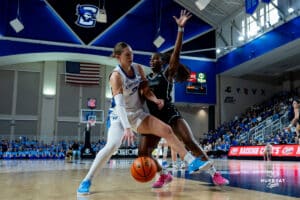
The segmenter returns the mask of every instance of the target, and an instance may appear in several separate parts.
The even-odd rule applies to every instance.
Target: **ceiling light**
[[[240,41],[244,41],[244,36],[239,36],[238,39]]]
[[[165,40],[160,34],[153,42],[153,43],[158,49],[165,41]]]
[[[294,12],[294,8],[290,7],[289,6],[288,11],[289,13],[293,13]]]
[[[20,20],[20,4],[19,0],[18,0],[17,5],[17,14],[16,18],[10,21],[9,23],[10,25],[15,31],[17,33],[23,30],[24,28],[24,26]]]
[[[96,21],[102,23],[107,23],[107,17],[106,10],[104,9],[98,9],[98,11],[96,15]]]
[[[11,27],[15,30],[16,34],[17,33],[23,30],[24,28],[24,26],[21,21],[17,18],[14,19],[9,22]]]
[[[199,10],[201,10],[205,9],[208,4],[209,4],[211,0],[196,0],[195,3],[195,4]]]

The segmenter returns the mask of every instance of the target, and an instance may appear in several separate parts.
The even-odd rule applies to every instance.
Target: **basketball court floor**
[[[0,160],[0,199],[7,200],[96,200],[104,199],[119,200],[176,200],[183,199],[192,200],[196,199],[207,200],[270,200],[296,199],[300,198],[300,178],[299,173],[300,167],[300,163],[296,162],[281,161],[269,161],[230,160],[224,159],[214,160],[215,166],[224,176],[230,180],[230,185],[223,187],[219,187],[212,185],[209,175],[203,172],[190,175],[186,174],[185,171],[172,171],[173,175],[176,176],[172,182],[163,188],[159,189],[152,189],[151,186],[154,180],[147,183],[138,183],[130,176],[130,166],[133,160],[131,159],[112,159],[107,164],[105,168],[94,179],[90,195],[77,197],[76,190],[81,180],[86,174],[91,164],[92,160],[80,160],[69,162],[62,160]]]

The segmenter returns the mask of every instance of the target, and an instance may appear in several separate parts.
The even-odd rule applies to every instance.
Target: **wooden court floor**
[[[175,177],[170,184],[160,189],[152,189],[151,185],[153,181],[146,183],[137,183],[130,175],[129,168],[133,159],[114,159],[109,161],[106,166],[96,177],[91,188],[91,194],[86,196],[77,197],[76,190],[81,180],[86,174],[91,164],[91,160],[79,160],[71,162],[67,162],[63,160],[0,160],[0,200],[98,200],[102,199],[121,200],[176,200],[183,199],[192,200],[197,199],[206,200],[269,200],[300,199],[300,180],[299,176],[300,164],[297,162],[285,162],[273,161],[269,162],[261,161],[231,160],[214,160],[217,169],[223,173],[230,181],[229,185],[221,188],[213,185],[207,173],[202,172],[191,175],[187,175],[184,171],[171,171]]]

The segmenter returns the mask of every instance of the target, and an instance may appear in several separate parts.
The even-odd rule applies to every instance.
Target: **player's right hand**
[[[164,107],[164,100],[162,99],[158,99],[158,101],[156,103],[158,107],[159,111],[160,110]]]
[[[135,137],[136,139],[135,135],[131,129],[132,128],[126,128],[124,131],[124,136],[123,134],[122,142],[125,143],[127,142],[127,145],[130,146],[134,145]]]

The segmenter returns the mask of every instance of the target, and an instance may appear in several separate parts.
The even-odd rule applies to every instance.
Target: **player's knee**
[[[121,145],[121,143],[107,143],[104,148],[103,150],[107,151],[108,152],[114,152],[118,150]]]
[[[166,124],[163,130],[163,132],[164,132],[166,137],[163,138],[165,138],[170,137],[174,134],[172,129],[171,126],[167,125]]]
[[[111,148],[111,152],[112,151],[114,152],[118,150],[122,143],[121,142],[119,143],[114,143]]]
[[[166,133],[169,135],[174,134],[172,129],[171,126],[167,125],[166,126]]]

